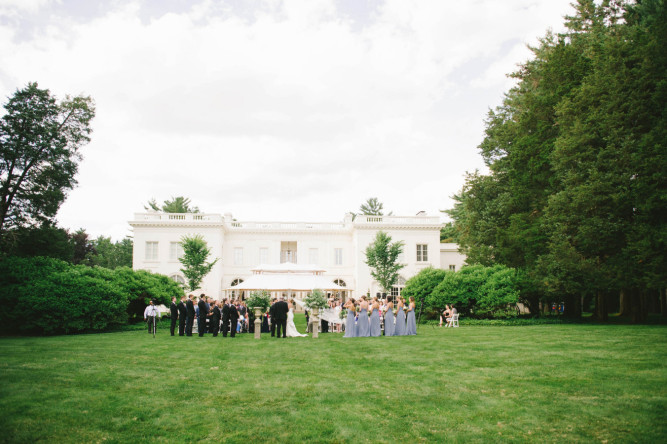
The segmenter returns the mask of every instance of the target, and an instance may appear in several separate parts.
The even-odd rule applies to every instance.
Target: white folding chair
[[[459,314],[457,313],[455,314],[454,314],[449,318],[447,319],[447,323],[446,327],[459,327]]]

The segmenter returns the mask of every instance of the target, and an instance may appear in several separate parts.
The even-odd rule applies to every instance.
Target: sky
[[[486,171],[477,147],[483,141],[486,113],[502,103],[503,96],[515,83],[507,75],[532,56],[529,48],[550,30],[563,31],[563,17],[573,12],[568,0],[209,0],[0,0],[0,98],[3,104],[17,90],[34,81],[60,99],[68,95],[92,96],[96,109],[91,142],[83,148],[76,186],[68,195],[57,216],[59,225],[72,230],[83,228],[93,237],[104,235],[119,240],[132,233],[128,222],[154,197],[159,203],[173,196],[186,196],[205,213],[231,213],[239,221],[341,221],[347,211],[356,211],[368,197],[377,197],[395,215],[413,215],[420,211],[447,219],[440,211],[453,207],[451,196],[462,188],[466,172]]]

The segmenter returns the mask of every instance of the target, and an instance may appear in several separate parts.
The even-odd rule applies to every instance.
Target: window
[[[145,252],[145,260],[148,261],[157,261],[158,259],[158,242],[147,241],[146,243]]]
[[[334,264],[337,265],[343,265],[343,249],[341,248],[335,248],[334,251]]]
[[[428,245],[426,244],[417,244],[417,262],[427,262],[428,260]]]
[[[183,277],[177,274],[173,274],[175,275],[170,276],[171,279],[178,283],[182,286],[185,286],[185,281]]]
[[[267,264],[269,263],[268,254],[268,248],[260,248],[259,251],[259,264]]]
[[[234,265],[243,265],[243,248],[241,247],[238,247],[234,248]]]
[[[456,271],[456,265],[449,265],[449,270],[452,271]]]
[[[406,279],[402,276],[399,275],[396,284],[392,286],[390,295],[394,298],[400,296],[406,284]]]
[[[183,257],[183,250],[182,245],[178,242],[170,242],[170,261],[177,261],[181,258]]]
[[[309,264],[316,265],[317,265],[319,261],[318,258],[318,249],[316,248],[310,248],[309,251]]]

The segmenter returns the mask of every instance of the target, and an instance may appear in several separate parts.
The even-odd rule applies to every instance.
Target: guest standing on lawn
[[[405,320],[404,305],[403,297],[399,297],[397,308],[396,320],[395,327],[394,336],[401,336],[406,334],[405,330],[406,330]]]
[[[370,336],[370,328],[368,314],[368,309],[369,303],[365,300],[365,296],[361,296],[361,301],[359,306],[360,310],[357,323],[357,337],[366,337]]]
[[[198,314],[198,333],[200,337],[203,337],[206,331],[206,320],[208,315],[208,311],[207,304],[204,297],[199,299],[198,306],[199,311]]]
[[[172,297],[172,301],[170,307],[170,318],[171,322],[170,329],[170,335],[173,336],[175,335],[175,330],[178,319],[178,310],[176,302],[176,296]]]
[[[187,315],[186,336],[192,336],[192,333],[195,316],[194,299],[194,295],[190,294],[188,299],[186,302]]]
[[[384,330],[385,336],[393,336],[395,329],[395,322],[393,310],[393,302],[389,301],[386,305],[385,319],[384,324]]]
[[[345,327],[345,332],[344,337],[348,338],[352,337],[356,337],[356,325],[355,316],[356,318],[355,311],[356,307],[355,306],[355,298],[350,298],[343,307],[347,309],[347,315]]]
[[[409,299],[409,303],[407,315],[406,328],[406,335],[417,335],[416,327],[415,308],[416,306],[414,298],[412,295]]]
[[[149,304],[146,308],[144,314],[144,319],[147,323],[148,329],[149,334],[153,333],[153,329],[158,316],[158,312],[157,308],[154,304],[154,300],[150,300]]]
[[[183,295],[177,307],[178,309],[179,332],[179,336],[184,336],[185,332],[186,324],[187,313],[186,302],[185,304],[186,299],[185,295]]]
[[[370,325],[370,337],[376,337],[381,336],[381,326],[379,314],[379,304],[376,298],[374,298],[371,306]]]

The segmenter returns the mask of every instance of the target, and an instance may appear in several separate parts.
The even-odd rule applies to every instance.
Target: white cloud
[[[483,166],[475,148],[483,138],[483,121],[487,107],[496,106],[508,84],[505,75],[528,55],[524,44],[544,34],[548,27],[559,28],[569,1],[537,2],[528,0],[459,2],[389,0],[378,5],[359,27],[349,13],[339,13],[336,2],[261,1],[242,13],[228,5],[207,0],[184,12],[152,11],[147,19],[140,3],[122,2],[103,14],[87,20],[55,15],[29,39],[15,39],[24,23],[0,24],[0,94],[4,97],[34,79],[58,95],[84,93],[94,97],[98,109],[92,143],[85,148],[78,183],[58,215],[63,226],[86,228],[93,234],[125,235],[126,222],[150,197],[189,196],[195,204],[211,212],[232,212],[241,219],[337,220],[371,196],[379,196],[394,213],[436,212],[451,205],[448,197],[461,187],[463,172]]]

